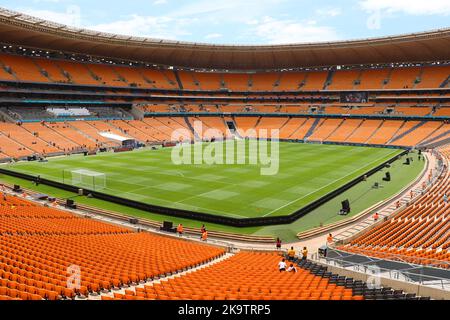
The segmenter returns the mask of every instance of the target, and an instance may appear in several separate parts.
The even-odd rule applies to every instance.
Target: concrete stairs
[[[314,121],[314,122],[311,127],[306,134],[303,139],[304,140],[308,139],[314,132],[318,126],[320,122],[321,118],[316,118]]]

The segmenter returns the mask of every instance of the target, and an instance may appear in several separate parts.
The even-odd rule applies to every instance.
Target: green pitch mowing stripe
[[[280,143],[280,155],[279,172],[272,176],[261,176],[261,169],[264,165],[237,164],[229,165],[194,165],[190,164],[176,165],[171,160],[172,149],[142,150],[124,153],[107,153],[89,157],[77,156],[50,159],[48,163],[28,162],[18,163],[8,168],[60,182],[71,183],[71,171],[81,169],[105,173],[106,177],[106,188],[102,192],[150,204],[233,217],[238,218],[287,215],[314,201],[400,153],[402,151],[390,149],[328,145],[317,145],[290,143]],[[223,143],[216,143],[219,147],[223,147]],[[248,164],[248,153],[246,157]]]
[[[418,156],[414,155],[414,160],[410,166],[403,165],[404,159],[394,162],[388,170],[392,176],[392,181],[387,183],[381,181],[387,170],[383,170],[368,178],[367,182],[361,182],[298,220],[290,224],[276,226],[240,228],[208,223],[206,227],[210,230],[231,232],[243,234],[269,235],[275,237],[279,237],[285,242],[297,241],[296,234],[302,231],[350,218],[377,203],[397,193],[405,186],[414,180],[424,168],[425,161],[416,161]],[[173,221],[175,225],[182,223],[187,227],[193,227],[200,228],[201,222],[193,220],[171,217],[152,213],[93,198],[84,197],[78,197],[73,193],[41,184],[37,187],[30,181],[0,174],[0,181],[19,185],[28,189],[60,198],[74,197],[75,202],[121,213],[131,217],[144,218],[156,221]],[[337,214],[343,199],[350,199],[352,210],[348,216],[342,216]],[[371,187],[376,182],[381,183],[383,187],[376,189]]]

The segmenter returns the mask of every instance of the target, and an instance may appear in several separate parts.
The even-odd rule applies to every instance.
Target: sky
[[[72,26],[117,34],[183,41],[220,44],[248,44],[252,45],[298,43],[359,39],[424,31],[450,27],[450,0],[256,0],[130,0],[126,1],[82,0],[0,0],[1,7]]]

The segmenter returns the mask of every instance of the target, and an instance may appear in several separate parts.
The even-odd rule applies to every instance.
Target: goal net
[[[71,171],[72,185],[92,190],[101,190],[106,188],[106,175],[103,173],[82,169],[80,170],[75,170]]]

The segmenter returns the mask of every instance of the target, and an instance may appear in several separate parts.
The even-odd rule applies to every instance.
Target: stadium
[[[74,27],[0,8],[0,300],[434,300],[450,300],[450,207],[448,203],[450,146],[450,29],[357,40],[281,45],[221,45],[125,36]]]

